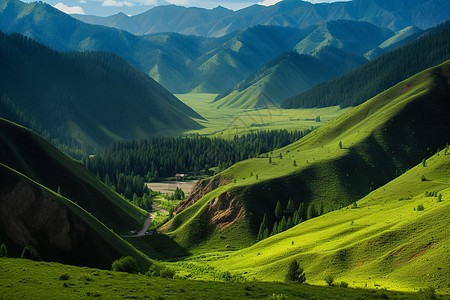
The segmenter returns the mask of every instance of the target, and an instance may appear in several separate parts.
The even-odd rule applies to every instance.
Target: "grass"
[[[311,201],[318,205],[323,204],[325,211],[334,210],[358,200],[377,188],[385,184],[421,161],[447,142],[448,130],[448,103],[442,99],[448,98],[447,83],[442,82],[441,77],[435,75],[439,72],[448,78],[450,62],[446,62],[440,66],[426,70],[397,85],[312,132],[302,139],[288,146],[255,158],[239,162],[220,174],[222,177],[234,178],[236,182],[220,187],[205,196],[192,206],[179,214],[168,225],[169,234],[184,247],[192,249],[200,245],[204,246],[205,241],[215,235],[214,228],[208,225],[208,204],[222,193],[229,192],[245,205],[248,228],[242,239],[250,240],[247,236],[256,235],[264,213],[268,213],[269,227],[274,223],[275,219],[273,212],[279,199],[285,208],[288,200],[292,199],[297,207],[301,202],[307,206]],[[207,252],[209,247],[202,247]],[[406,136],[404,132],[412,132]]]
[[[186,132],[185,134],[191,134],[210,135],[225,138],[232,138],[236,135],[239,135],[258,130],[276,130],[281,129],[292,130],[296,129],[301,130],[309,129],[320,126],[339,116],[350,109],[348,108],[342,110],[338,106],[318,109],[297,109],[289,110],[272,108],[262,109],[221,108],[217,108],[212,102],[217,95],[215,94],[205,94],[191,93],[189,94],[178,94],[177,97],[205,118],[207,120],[195,120],[206,128]],[[321,122],[316,122],[315,117],[321,116]]]
[[[419,165],[358,201],[356,209],[352,209],[352,205],[307,221],[289,230],[271,237],[243,250],[225,254],[214,253],[191,259],[222,271],[227,271],[249,278],[271,281],[275,280],[282,281],[287,270],[288,263],[295,258],[305,270],[308,283],[325,285],[325,277],[332,275],[336,282],[345,281],[352,287],[382,288],[415,291],[429,287],[433,287],[440,293],[450,294],[450,267],[446,262],[450,245],[448,230],[450,207],[450,154],[446,155],[442,152],[427,160],[427,166]],[[423,211],[417,211],[416,207],[421,204],[425,207]],[[421,175],[430,179],[422,183]],[[431,191],[436,191],[433,197],[428,196]],[[443,200],[439,202],[439,193]]]
[[[176,279],[167,279],[93,269],[21,259],[0,258],[0,293],[3,299],[88,299],[92,298],[107,299],[247,299],[251,298],[260,299],[275,299],[280,298],[284,295],[286,299],[389,299],[395,298],[408,299],[416,299],[420,296],[416,293],[395,292],[382,290],[373,290],[335,287],[323,287],[293,284],[253,282],[210,282]]]

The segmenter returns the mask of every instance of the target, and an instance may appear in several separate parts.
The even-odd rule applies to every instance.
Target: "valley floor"
[[[264,130],[277,130],[281,129],[292,130],[300,130],[311,129],[311,127],[318,127],[350,110],[351,108],[340,109],[338,106],[324,108],[302,109],[282,109],[274,107],[270,107],[263,109],[219,108],[213,107],[212,102],[217,94],[188,93],[176,95],[179,99],[192,108],[207,120],[196,120],[205,128],[188,132],[185,134],[215,135],[225,138],[232,138],[236,135],[244,134],[251,131]],[[320,122],[315,121],[317,116],[320,116]]]

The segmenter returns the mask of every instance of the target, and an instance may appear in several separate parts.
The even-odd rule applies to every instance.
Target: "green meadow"
[[[195,120],[205,128],[189,131],[184,134],[214,135],[218,137],[228,138],[247,133],[251,131],[266,130],[276,130],[281,129],[292,130],[296,129],[301,130],[309,129],[320,126],[339,116],[349,110],[350,108],[341,109],[337,106],[334,107],[306,109],[279,109],[275,108],[257,109],[249,109],[222,107],[218,108],[212,102],[217,94],[191,93],[176,95],[179,99],[192,108],[198,113],[203,116],[206,120]],[[315,121],[317,116],[320,116],[320,122]]]

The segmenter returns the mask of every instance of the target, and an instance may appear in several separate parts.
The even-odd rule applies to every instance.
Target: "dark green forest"
[[[319,84],[312,88],[298,95],[284,101],[280,106],[284,108],[300,108],[325,107],[339,105],[343,108],[351,106],[356,106],[373,97],[397,83],[423,70],[443,62],[450,58],[450,22],[446,22],[430,30],[417,40],[411,43],[390,52],[337,78],[324,83]]]
[[[172,138],[166,137],[152,137],[148,139],[114,143],[109,146],[94,156],[87,156],[82,159],[83,164],[94,174],[108,185],[113,186],[115,190],[131,200],[135,192],[139,198],[148,191],[144,185],[144,181],[148,182],[174,176],[178,173],[186,173],[191,176],[208,175],[214,175],[213,167],[217,171],[224,170],[239,161],[253,157],[290,144],[307,134],[311,130],[301,131],[274,130],[276,131],[264,131],[249,133],[229,140],[197,136]]]
[[[122,58],[114,54],[103,52],[70,52],[60,53],[19,34],[6,35],[0,32],[0,116],[25,126],[53,141],[57,146],[64,145],[67,149],[90,150],[107,145],[115,140],[141,138],[151,135],[166,134],[170,131],[182,130],[190,128],[202,128],[190,117],[201,118],[197,113],[180,101],[164,88],[148,76],[132,66]]]

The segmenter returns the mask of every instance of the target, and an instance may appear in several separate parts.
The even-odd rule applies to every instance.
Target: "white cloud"
[[[87,3],[87,1],[83,0],[78,1],[83,4]]]
[[[111,0],[107,0],[102,3],[102,6],[109,7],[121,7],[125,6],[130,7],[134,6],[136,4],[126,1],[119,1]]]
[[[266,6],[270,6],[275,4],[283,0],[266,0],[264,1],[258,3],[258,4]]]
[[[60,2],[53,6],[55,7],[55,8],[68,14],[84,14],[84,11],[82,7],[78,6],[74,6],[70,7]]]

